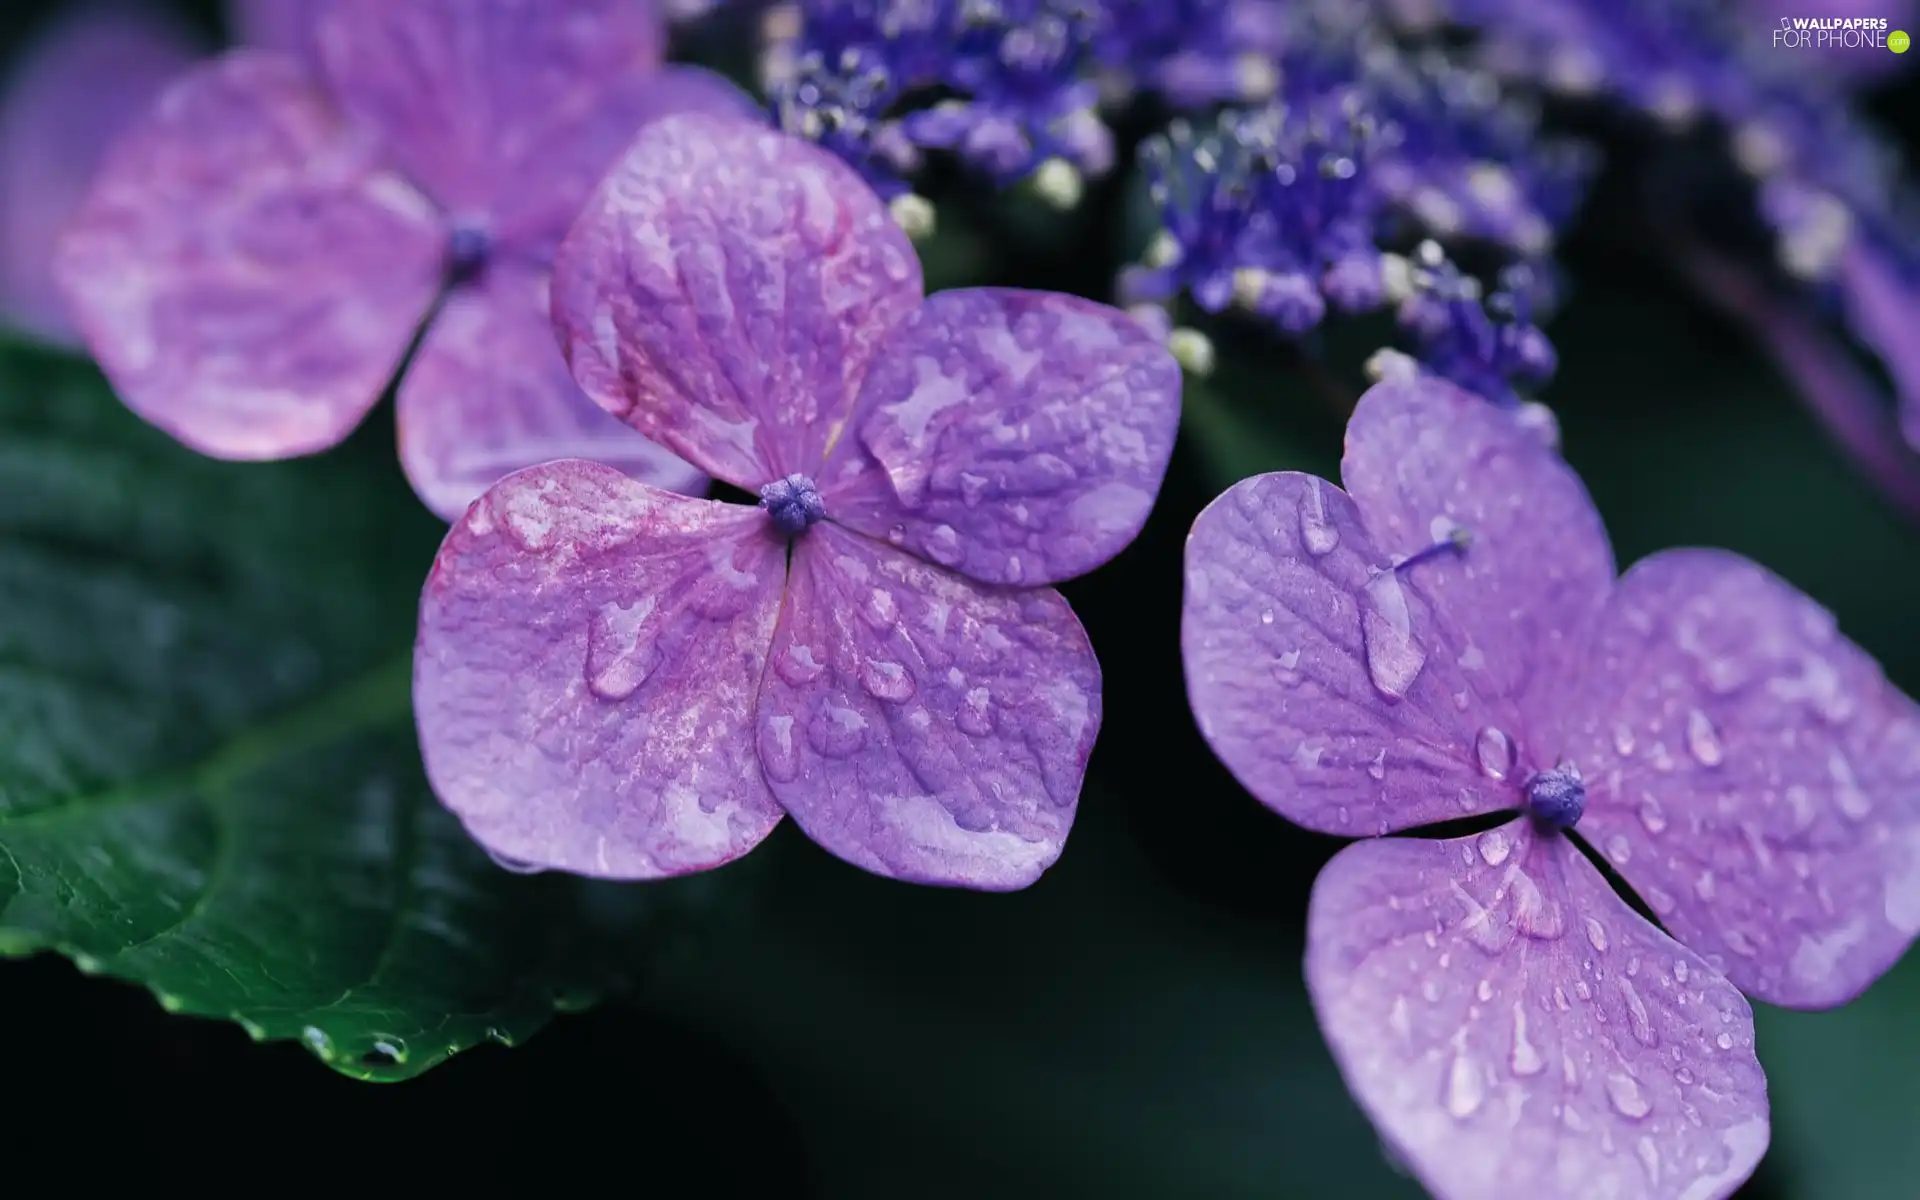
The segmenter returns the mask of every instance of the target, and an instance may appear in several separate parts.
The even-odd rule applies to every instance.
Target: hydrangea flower
[[[651,878],[707,869],[746,853],[787,813],[818,843],[850,863],[903,880],[1001,891],[1030,884],[1060,853],[1101,716],[1100,670],[1079,623],[1051,584],[1099,566],[1133,539],[1154,501],[1178,426],[1180,373],[1168,351],[1121,311],[1071,296],[988,287],[927,295],[913,248],[883,202],[842,160],[807,141],[723,117],[675,115],[651,124],[589,202],[555,261],[552,316],[566,357],[585,392],[633,427],[712,475],[759,496],[757,507],[677,497],[586,461],[555,461],[505,477],[452,526],[424,590],[414,696],[425,763],[436,792],[479,842],[504,859],[604,878]]]
[[[1753,1170],[1769,1141],[1768,1103],[1747,999],[1816,1010],[1848,1001],[1896,961],[1920,931],[1920,713],[1815,603],[1754,563],[1722,551],[1683,549],[1654,554],[1618,578],[1604,528],[1577,476],[1516,419],[1442,381],[1384,382],[1364,395],[1350,420],[1341,489],[1308,474],[1272,473],[1238,483],[1198,516],[1188,542],[1182,639],[1190,698],[1203,735],[1236,777],[1264,803],[1310,830],[1359,837],[1324,868],[1310,899],[1306,978],[1319,1020],[1349,1087],[1395,1151],[1433,1192],[1447,1198],[1528,1196],[1725,1197]],[[1425,839],[1376,836],[1495,813],[1509,819],[1472,836]],[[1665,927],[1641,918],[1581,850],[1598,850]]]
[[[646,120],[677,109],[748,112],[748,100],[720,78],[692,68],[660,67],[663,27],[651,5],[633,0],[329,0],[314,13],[309,56],[240,49],[191,72],[117,145],[60,248],[55,268],[89,344],[122,397],[140,415],[198,451],[230,459],[273,459],[323,450],[344,438],[375,404],[429,314],[433,316],[397,394],[402,463],[424,502],[450,519],[492,481],[520,465],[586,454],[668,487],[699,487],[694,471],[612,421],[578,393],[553,345],[546,318],[549,259],[580,203]]]

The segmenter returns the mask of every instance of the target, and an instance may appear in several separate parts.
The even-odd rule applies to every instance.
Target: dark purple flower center
[[[760,490],[760,507],[766,509],[774,526],[788,536],[797,536],[825,516],[825,504],[818,489],[810,477],[797,473],[764,485]]]
[[[446,250],[447,272],[452,282],[459,283],[471,282],[483,271],[493,250],[493,239],[488,230],[480,224],[471,222],[456,222],[450,230]]]
[[[1583,815],[1586,801],[1586,789],[1577,768],[1564,762],[1559,767],[1534,774],[1525,785],[1525,807],[1529,815],[1548,828],[1563,831],[1573,828]]]

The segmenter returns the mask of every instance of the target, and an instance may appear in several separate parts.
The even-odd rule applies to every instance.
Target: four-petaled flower
[[[54,268],[87,341],[128,406],[193,449],[228,459],[274,459],[323,450],[344,438],[376,402],[437,300],[439,307],[397,394],[402,463],[424,503],[449,519],[509,470],[556,457],[586,455],[670,488],[699,488],[699,474],[612,421],[577,391],[553,345],[547,322],[548,267],[555,247],[600,176],[650,118],[677,110],[748,113],[751,103],[721,78],[693,68],[659,66],[664,32],[652,6],[639,0],[327,0],[314,15],[309,53],[237,50],[181,78],[115,149],[61,245]]]
[[[1205,738],[1248,790],[1294,822],[1326,833],[1367,836],[1500,812],[1514,818],[1470,837],[1367,839],[1340,851],[1317,879],[1310,903],[1306,980],[1326,1036],[1355,1097],[1418,1177],[1445,1198],[1526,1196],[1723,1197],[1752,1171],[1769,1141],[1768,1104],[1746,999],[1816,1009],[1848,1001],[1894,963],[1920,930],[1920,713],[1816,604],[1755,564],[1723,551],[1665,550],[1617,578],[1607,536],[1577,476],[1521,422],[1437,379],[1385,382],[1363,397],[1349,424],[1342,489],[1296,472],[1258,476],[1232,487],[1197,518],[1187,548],[1183,647],[1191,702]],[[1639,917],[1576,843],[1597,848],[1666,927]]]
[[[918,260],[884,203],[839,159],[812,144],[746,122],[684,114],[652,123],[590,201],[554,263],[553,316],[566,357],[585,391],[636,429],[718,478],[759,494],[759,508],[675,496],[581,460],[530,467],[497,483],[451,528],[424,591],[414,689],[425,763],[437,793],[487,849],[505,859],[603,877],[652,878],[709,868],[745,853],[786,813],[827,850],[861,867],[905,880],[1003,891],[1028,885],[1061,853],[1101,714],[1100,670],[1079,623],[1051,584],[1095,568],[1133,540],[1157,495],[1178,425],[1180,374],[1170,354],[1121,311],[1071,296],[995,288],[924,294]]]

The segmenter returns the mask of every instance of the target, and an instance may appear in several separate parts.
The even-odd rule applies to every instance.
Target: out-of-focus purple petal
[[[593,106],[553,112],[551,124],[532,135],[513,163],[502,167],[502,190],[493,207],[496,232],[502,246],[545,259],[550,257],[595,187],[647,123],[675,112],[695,112],[749,120],[765,120],[764,110],[726,78],[697,67],[675,65],[607,81]]]
[[[379,167],[292,58],[244,49],[196,69],[165,92],[154,110],[116,145],[59,248],[54,269],[85,338],[121,396],[134,411],[194,449],[224,459],[270,459],[322,450],[341,440],[376,402],[440,288],[443,233],[428,201]]]
[[[815,841],[846,861],[898,880],[1000,891],[1026,887],[1057,859],[1067,836],[1101,715],[1100,672],[1082,628],[1062,597],[1048,589],[992,590],[824,522],[795,542],[789,584],[760,697],[756,736],[765,776],[783,807]]]
[[[923,277],[911,245],[882,202],[838,159],[811,144],[747,122],[703,115],[672,115],[651,123],[600,186],[560,248],[554,271],[552,315],[568,363],[588,395],[631,425],[717,478],[750,489],[792,473],[817,474],[829,440],[847,416],[868,365],[893,329],[920,304]]]
[[[605,465],[569,460],[528,468],[492,487],[449,532],[423,593],[415,665],[414,696],[424,762],[436,793],[487,850],[516,863],[604,878],[655,878],[702,870],[734,859],[762,840],[781,815],[760,774],[750,734],[753,706],[781,596],[785,549],[757,510],[682,497],[636,483]]]
[[[1334,857],[1314,885],[1308,916],[1307,984],[1325,1036],[1350,1089],[1400,1158],[1435,1195],[1444,1197],[1607,1196],[1622,1200],[1717,1200],[1732,1193],[1756,1166],[1770,1141],[1766,1081],[1755,1056],[1751,1010],[1739,992],[1697,955],[1662,934],[1622,902],[1594,867],[1563,837],[1536,838],[1523,820],[1471,837],[1451,840],[1387,839],[1356,842]]]
[[[1376,548],[1350,497],[1330,483],[1302,473],[1276,473],[1242,480],[1209,505],[1196,520],[1186,546],[1186,585],[1181,636],[1189,698],[1201,731],[1222,761],[1254,796],[1298,825],[1332,834],[1371,835],[1512,807],[1516,788],[1535,765],[1522,756],[1516,714],[1510,706],[1492,707],[1475,691],[1476,672],[1425,594]]]
[[[329,0],[227,0],[227,9],[230,28],[237,43],[252,47],[274,50],[310,60],[312,56],[314,15],[318,7]]]
[[[1582,644],[1582,636],[1603,606],[1616,573],[1605,528],[1581,481],[1540,436],[1515,415],[1440,380],[1423,377],[1380,383],[1363,395],[1349,423],[1341,476],[1380,548],[1396,559],[1427,554],[1404,572],[1442,610],[1459,640],[1460,663],[1482,696],[1512,698],[1523,726],[1507,730],[1524,738]],[[1449,537],[1463,537],[1467,545],[1456,551],[1432,551]]]
[[[0,101],[0,320],[64,345],[80,340],[51,274],[52,251],[58,236],[81,202],[110,143],[149,108],[163,87],[191,64],[196,51],[183,30],[149,11],[135,7],[92,6],[78,11],[28,46]]]
[[[448,211],[461,218],[491,215],[503,197],[542,186],[534,174],[565,162],[568,149],[559,143],[600,110],[608,91],[654,69],[662,54],[664,31],[654,5],[643,0],[337,0],[318,14],[315,29],[318,53],[335,93],[349,112],[380,132],[396,163]],[[574,182],[569,165],[553,183]]]
[[[589,401],[574,383],[554,343],[548,313],[545,275],[508,262],[493,266],[478,284],[453,290],[432,323],[398,391],[399,454],[410,481],[428,507],[450,521],[458,518],[481,493],[512,471],[552,460],[581,458],[609,465],[640,481],[666,490],[696,494],[705,488],[706,477]]]
[[[1899,401],[1906,440],[1916,449],[1920,449],[1920,317],[1920,287],[1902,276],[1894,264],[1883,259],[1863,237],[1856,236],[1841,258],[1838,279],[1844,297],[1850,325],[1855,335],[1873,349],[1892,378]]]
[[[1070,579],[1104,563],[1136,537],[1153,505],[1170,457],[1179,419],[1181,375],[1177,360],[1133,319],[1110,306],[1059,294],[983,288],[944,292],[930,297],[877,356],[820,481],[832,518],[989,584],[1034,585]]]
[[[1897,959],[1920,931],[1920,708],[1889,684],[1869,656],[1837,634],[1831,615],[1763,568],[1719,551],[1677,550],[1647,558],[1624,576],[1598,631],[1585,677],[1567,685],[1571,707],[1558,743],[1587,776],[1588,808],[1578,829],[1611,860],[1670,930],[1757,999],[1792,1007],[1825,1008],[1851,1000]]]

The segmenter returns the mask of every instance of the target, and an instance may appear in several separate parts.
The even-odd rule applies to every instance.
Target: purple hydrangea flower
[[[1060,854],[1101,714],[1100,670],[1077,619],[1051,584],[1099,566],[1134,538],[1155,498],[1178,426],[1180,373],[1171,355],[1122,312],[1072,296],[1004,289],[953,290],[924,298],[919,262],[885,204],[842,160],[811,143],[740,121],[688,114],[654,122],[591,198],[554,264],[553,317],[565,354],[585,392],[633,427],[711,474],[760,496],[758,508],[674,496],[585,461],[530,467],[497,483],[450,530],[424,592],[414,691],[425,763],[438,795],[486,848],[508,860],[607,878],[654,878],[710,868],[749,851],[785,813],[836,856],[901,880],[999,890],[1028,885]]]
[[[1203,735],[1238,779],[1263,802],[1308,829],[1360,838],[1326,866],[1310,898],[1307,981],[1322,1027],[1351,1090],[1396,1152],[1434,1193],[1448,1198],[1526,1196],[1725,1197],[1755,1168],[1769,1140],[1768,1104],[1746,998],[1806,1009],[1843,1004],[1885,971],[1920,933],[1920,712],[1812,601],[1749,560],[1710,549],[1662,551],[1617,578],[1605,531],[1579,479],[1519,421],[1440,380],[1382,383],[1363,396],[1349,424],[1341,488],[1308,475],[1279,472],[1242,481],[1199,515],[1187,545],[1183,644],[1190,697]],[[1492,813],[1512,819],[1472,836],[1430,839],[1373,836]],[[1598,850],[1665,926],[1641,918],[1575,843]]]
[[[330,0],[315,13],[309,57],[242,49],[190,72],[116,148],[61,246],[55,268],[86,338],[121,395],[136,412],[196,450],[227,459],[274,459],[321,450],[341,441],[375,403],[430,312],[433,318],[397,394],[403,466],[427,506],[450,518],[502,474],[535,461],[585,454],[671,488],[698,488],[698,474],[608,418],[577,391],[553,346],[546,317],[549,259],[581,201],[644,122],[671,110],[749,112],[749,101],[719,77],[691,68],[661,67],[662,25],[651,5],[633,0],[574,0],[538,5],[505,0]]]

